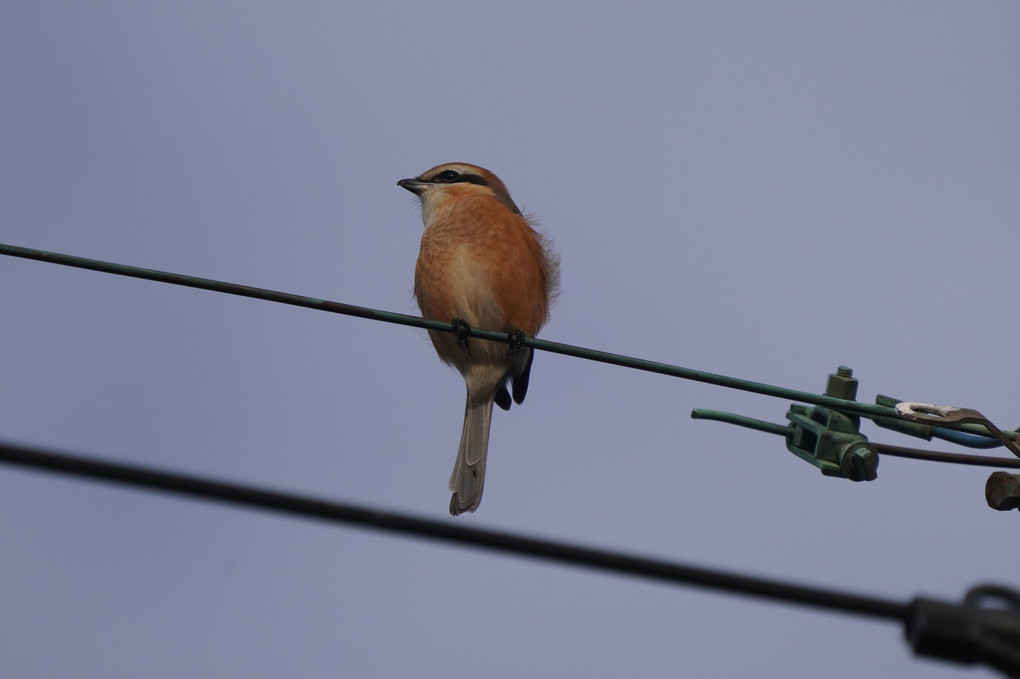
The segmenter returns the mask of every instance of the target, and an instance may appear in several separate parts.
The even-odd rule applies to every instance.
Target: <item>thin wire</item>
[[[985,435],[967,433],[941,427],[932,427],[931,432],[932,436],[959,445],[979,449],[990,449],[1004,446],[1001,442],[986,433]]]
[[[874,447],[881,454],[913,459],[938,462],[1002,468],[1020,468],[1020,459],[983,456],[924,450],[879,443],[874,443]]]
[[[85,269],[247,297],[442,332],[458,332],[451,323],[429,320],[414,316],[237,284],[91,259],[0,243],[0,254]],[[535,338],[525,337],[522,344],[541,350],[665,375],[784,399],[804,402],[858,414],[871,418],[879,417],[900,419],[893,407],[837,398],[643,359]],[[468,334],[473,337],[506,343],[520,341],[507,334],[469,327]],[[986,437],[987,432],[983,426],[965,424],[956,428]],[[1020,431],[1004,431],[1005,436],[1020,441]]]
[[[691,585],[789,603],[905,623],[910,615],[909,603],[771,580],[546,540],[510,533],[470,528],[407,515],[191,476],[0,443],[0,462],[74,476],[84,477],[252,508],[438,540],[618,573],[640,576],[670,583]]]
[[[434,330],[451,331],[451,324],[427,320],[417,317],[315,298],[168,272],[125,265],[0,243],[0,254],[107,273],[246,297],[352,316]],[[494,339],[507,341],[506,335]]]
[[[1005,468],[1020,468],[1020,459],[931,451],[879,443],[872,443],[877,452],[893,456],[928,461]],[[718,421],[788,438],[796,429],[790,425],[778,424],[723,411],[704,409],[694,409],[691,414],[692,418]]]
[[[108,262],[0,243],[0,254],[171,284],[236,295],[436,331],[455,332],[452,324],[386,311],[214,280]],[[541,350],[699,382],[858,413],[867,416],[898,417],[893,407],[841,399],[663,363],[551,341],[527,337],[522,344]],[[468,335],[482,339],[507,343],[514,341],[506,334],[471,327]]]

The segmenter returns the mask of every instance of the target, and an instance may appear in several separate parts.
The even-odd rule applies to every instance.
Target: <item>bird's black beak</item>
[[[428,186],[428,183],[423,182],[416,178],[398,180],[397,185],[419,196],[423,193]]]

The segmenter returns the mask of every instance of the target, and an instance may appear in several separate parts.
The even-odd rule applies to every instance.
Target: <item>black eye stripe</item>
[[[488,182],[482,177],[478,175],[467,173],[460,173],[454,170],[445,170],[427,181],[434,183],[471,183],[484,186],[488,186]]]

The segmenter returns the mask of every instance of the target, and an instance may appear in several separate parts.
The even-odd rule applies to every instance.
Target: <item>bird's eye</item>
[[[457,172],[453,170],[446,170],[441,173],[434,178],[434,181],[444,182],[448,183],[457,181],[461,175]]]

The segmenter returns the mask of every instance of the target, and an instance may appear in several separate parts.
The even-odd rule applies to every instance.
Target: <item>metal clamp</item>
[[[1014,440],[1008,437],[991,422],[976,410],[956,407],[913,402],[899,402],[895,407],[897,414],[910,421],[941,426],[957,426],[974,422],[982,426],[1014,455],[1020,457],[1020,445]],[[988,479],[985,488],[986,501],[991,508],[1001,511],[1020,509],[1020,476],[1003,472],[993,472]]]
[[[877,478],[878,454],[874,447],[858,430],[855,422],[846,415],[820,406],[810,407],[792,404],[786,416],[792,425],[786,437],[787,449],[817,467],[826,475],[845,478],[855,481],[869,481]]]
[[[918,597],[909,604],[905,635],[915,654],[965,664],[983,664],[1010,676],[1020,675],[1020,592],[1000,585],[983,585],[971,589],[960,604]]]
[[[913,402],[901,402],[896,404],[895,409],[898,415],[910,421],[942,427],[952,427],[970,423],[980,424],[1011,452],[1020,458],[1020,445],[1015,441],[1006,435],[989,420],[976,410],[950,406]]]

